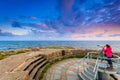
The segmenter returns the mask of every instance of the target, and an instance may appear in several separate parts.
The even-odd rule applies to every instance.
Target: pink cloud
[[[72,7],[74,3],[74,0],[61,0],[61,4],[59,5],[61,8],[61,9],[64,13],[68,13],[72,11]]]
[[[115,40],[120,40],[120,36],[117,35],[120,34],[119,30],[120,32],[120,27],[116,25],[101,25],[103,26],[99,25],[95,25],[97,26],[92,26],[88,27],[90,26],[85,27],[81,27],[75,28],[76,29],[72,28],[69,28],[72,29],[76,30],[75,31],[74,33],[67,33],[70,35],[71,39],[80,39],[95,40],[106,40],[104,39],[112,40],[117,39]],[[83,31],[85,31],[83,35],[81,32]],[[109,36],[111,35],[116,35],[114,36]],[[69,31],[69,29],[68,30],[66,31]]]
[[[60,2],[58,3],[59,4],[59,8],[61,13],[61,20],[64,21],[65,23],[70,20],[69,19],[71,19],[73,17],[74,18],[73,16],[73,12],[72,12],[73,10],[72,10],[72,7],[73,7],[75,0],[59,0]],[[72,16],[72,17],[71,17]]]
[[[50,27],[49,27],[45,24],[41,24],[35,23],[34,26],[38,28],[39,30],[39,28],[45,30],[54,30]]]

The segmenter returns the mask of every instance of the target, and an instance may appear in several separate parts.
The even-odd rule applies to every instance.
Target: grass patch
[[[18,50],[18,52],[17,50],[15,54],[25,53],[27,51],[23,50]]]
[[[46,48],[53,49],[62,49],[62,47],[58,46],[51,46]]]
[[[0,59],[1,61],[4,57],[4,55],[0,54]]]
[[[1,60],[9,56],[14,55],[12,54],[0,54],[0,60]]]
[[[56,59],[50,62],[46,65],[39,78],[39,80],[42,80],[44,76],[47,71],[52,65],[64,60],[74,58],[82,58],[86,55],[84,54],[78,54],[76,55],[64,56],[61,58]]]
[[[24,53],[28,51],[24,50],[18,50],[16,51],[10,51],[6,53],[0,53],[0,60],[1,60],[12,55],[14,55]]]

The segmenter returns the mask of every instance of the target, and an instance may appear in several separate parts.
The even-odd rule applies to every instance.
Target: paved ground
[[[79,73],[83,71],[83,67],[82,64],[83,66],[82,59],[67,59],[69,60],[65,60],[58,63],[54,65],[47,71],[46,75],[45,75],[43,80],[79,80],[77,73]]]

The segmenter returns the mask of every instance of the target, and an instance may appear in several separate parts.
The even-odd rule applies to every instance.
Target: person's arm
[[[102,49],[103,55],[106,56],[106,48],[105,45]]]
[[[102,49],[103,53],[104,52],[106,51],[105,47],[106,49],[105,45]]]

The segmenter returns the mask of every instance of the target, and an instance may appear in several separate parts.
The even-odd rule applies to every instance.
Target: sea
[[[32,47],[44,47],[57,46],[61,46],[62,47],[67,46],[71,46],[77,48],[89,49],[96,50],[101,50],[101,47],[100,46],[103,46],[106,44],[108,44],[112,47],[114,52],[120,52],[120,41],[0,41],[0,50],[12,50],[25,48]],[[99,46],[97,45],[101,45]]]

